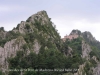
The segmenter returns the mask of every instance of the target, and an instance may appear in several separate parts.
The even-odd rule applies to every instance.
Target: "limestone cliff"
[[[90,55],[89,54],[92,50],[90,46],[84,41],[82,41],[82,58],[86,58],[84,59],[89,60],[90,59]]]
[[[23,38],[24,37],[19,37],[15,39],[13,39],[10,41],[6,42],[3,48],[1,46],[0,49],[0,69],[4,71],[4,69],[8,69],[9,66],[7,65],[9,64],[7,60],[8,58],[15,57],[16,56],[16,52],[22,49],[20,48],[26,43]]]

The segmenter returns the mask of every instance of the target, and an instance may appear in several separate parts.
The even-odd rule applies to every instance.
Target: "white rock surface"
[[[4,69],[8,69],[8,64],[7,59],[11,57],[14,57],[15,56],[17,51],[21,50],[21,47],[26,43],[23,38],[24,37],[19,37],[16,39],[12,39],[12,40],[7,42],[4,46],[4,48],[0,47],[0,69],[3,70]]]
[[[35,40],[34,43],[34,51],[37,55],[38,54],[41,47],[41,46],[37,40]]]
[[[89,54],[92,50],[88,44],[84,41],[82,41],[82,58],[86,58],[84,59],[89,60],[90,58]]]

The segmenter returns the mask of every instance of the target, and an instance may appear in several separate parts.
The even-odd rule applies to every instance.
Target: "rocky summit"
[[[100,42],[95,39],[89,31],[82,32],[79,30],[72,30],[72,32],[68,35],[67,35],[63,38],[62,39],[57,31],[56,27],[49,17],[46,11],[43,10],[36,13],[29,17],[26,21],[22,21],[14,28],[10,31],[5,31],[3,27],[0,27],[0,75],[100,75]]]

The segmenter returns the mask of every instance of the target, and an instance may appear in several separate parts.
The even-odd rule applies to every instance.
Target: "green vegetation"
[[[9,68],[12,69],[16,68],[17,69],[22,69],[26,68],[29,69],[27,68],[32,69],[58,69],[65,68],[66,63],[65,60],[67,59],[66,56],[62,55],[64,54],[60,52],[62,48],[61,49],[61,45],[59,45],[60,41],[61,41],[60,38],[59,34],[57,33],[55,27],[54,29],[51,22],[46,23],[48,24],[42,25],[40,24],[42,23],[36,20],[35,23],[36,24],[31,23],[31,25],[34,25],[34,28],[33,27],[34,32],[30,33],[27,33],[24,35],[23,36],[27,44],[23,45],[22,47],[24,50],[25,51],[18,51],[16,56],[14,58],[10,58],[9,61]],[[30,49],[34,48],[32,47],[34,43],[35,39],[39,41],[38,42],[42,45],[41,46],[39,54],[34,54],[36,53],[32,52],[28,55],[26,55],[25,50],[29,49]],[[50,74],[55,75],[61,74],[63,72],[48,72],[50,71],[43,72],[27,71],[29,72],[25,72],[24,75],[46,75]],[[26,24],[26,29],[28,30],[30,29],[30,25],[28,24]],[[15,72],[10,72],[9,75],[13,75]],[[22,72],[16,72],[16,74],[18,75]]]
[[[0,40],[0,46],[3,47],[4,47],[4,44],[9,40],[6,39],[2,39],[4,40]]]
[[[82,47],[81,46],[82,42],[82,38],[78,37],[80,38],[73,39],[72,41],[68,40],[70,41],[66,40],[65,43],[65,44],[72,48],[74,52],[72,53],[74,54],[78,54],[80,56],[82,53]]]
[[[16,57],[9,59],[10,66],[11,70],[12,68],[16,68],[20,69],[23,68],[42,69],[40,68],[45,69],[57,69],[72,68],[70,69],[78,68],[79,64],[83,63],[82,62],[82,60],[79,56],[79,54],[76,54],[74,53],[73,57],[67,57],[60,52],[62,50],[57,50],[56,46],[57,48],[57,44],[59,48],[59,43],[58,45],[56,41],[56,44],[54,44],[50,41],[48,39],[47,43],[43,37],[40,37],[41,38],[39,39],[38,39],[39,37],[39,36],[33,36],[35,35],[31,33],[26,35],[28,37],[25,37],[25,41],[28,43],[26,44],[22,47],[24,50],[28,48],[29,48],[31,47],[27,44],[32,43],[32,38],[33,38],[37,37],[38,40],[41,41],[42,46],[40,50],[40,52],[37,56],[36,54],[32,52],[28,55],[25,55],[24,57],[25,52],[22,51],[18,52]],[[31,74],[35,74],[38,75],[38,72],[25,72],[25,75]],[[52,75],[60,74],[63,72],[50,72]],[[39,72],[40,75],[47,74],[49,74],[49,72]],[[80,45],[79,43],[80,41],[80,39],[75,39],[77,40],[73,40],[72,42],[73,43],[73,41],[77,41],[75,43],[77,42],[78,43],[77,45]],[[64,49],[68,49],[66,47],[68,44],[65,42],[66,43],[64,47],[66,48]],[[9,75],[13,75],[13,72],[12,72],[10,73],[9,74]],[[80,46],[76,47],[76,49],[81,49],[78,47]],[[74,47],[73,45],[76,45],[76,44],[72,44],[72,46]],[[71,46],[71,42],[70,40],[70,44]],[[20,74],[20,72],[17,73]]]
[[[57,50],[51,49],[47,50],[45,50],[43,54],[39,53],[37,56],[35,53],[31,52],[29,55],[25,56],[24,57],[24,52],[22,51],[18,51],[16,57],[12,58],[9,59],[10,67],[10,69],[16,69],[14,68],[19,69],[23,69],[27,68],[34,69],[56,69],[60,68],[58,69],[65,68],[65,65],[66,61],[65,63],[66,58],[62,53]],[[31,73],[33,74],[36,73],[36,75],[38,75],[38,72],[29,72],[25,72],[25,75],[29,75]],[[41,72],[40,75],[42,75],[42,73],[46,73],[46,74],[50,72]],[[13,72],[10,72],[9,75],[13,75]],[[16,73],[19,75],[20,72]],[[52,73],[54,73],[53,71]]]
[[[5,43],[13,39],[15,39],[19,36],[21,35],[21,34],[17,32],[16,34],[14,31],[9,31],[6,36],[6,37],[0,40],[0,46],[4,47]]]
[[[0,71],[0,75],[6,75],[1,71]]]
[[[29,24],[27,24],[25,25],[27,30],[29,30],[31,28]]]
[[[86,74],[87,75],[93,75],[93,73],[91,69],[91,67],[93,67],[92,63],[93,64],[92,62],[91,64],[91,60],[89,61],[87,61],[85,65],[84,71]]]
[[[67,56],[66,65],[65,67],[68,68],[77,68],[78,70],[79,66],[80,65],[84,63],[84,61],[81,57],[82,51],[81,42],[82,44],[82,38],[78,37],[80,38],[72,39],[74,40],[69,40],[67,39],[64,43],[64,51],[67,55],[68,51],[68,46],[72,48],[73,50],[71,58],[70,55],[68,58]]]
[[[93,58],[91,57],[96,56],[98,61],[99,59],[100,61],[100,50],[96,47],[95,46],[91,46],[92,50],[90,53],[90,57]]]

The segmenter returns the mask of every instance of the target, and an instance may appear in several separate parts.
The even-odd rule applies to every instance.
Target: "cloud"
[[[10,8],[5,6],[0,6],[0,12],[5,12],[10,11]]]
[[[0,13],[5,13],[3,12],[7,13],[10,12],[22,11],[26,9],[27,9],[27,7],[15,5],[8,5],[10,6],[5,5],[1,5],[0,8]]]

